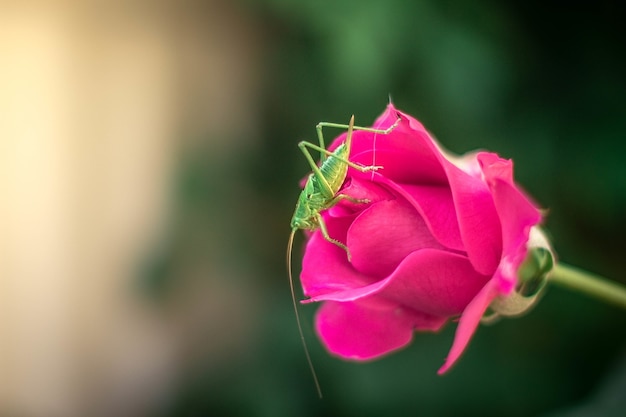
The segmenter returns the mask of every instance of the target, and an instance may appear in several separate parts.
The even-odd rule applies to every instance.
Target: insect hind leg
[[[371,202],[371,200],[367,199],[358,199],[346,194],[337,194],[331,201],[330,207],[331,205],[331,207],[335,205],[341,201],[342,200],[346,200],[356,204],[367,204]]]

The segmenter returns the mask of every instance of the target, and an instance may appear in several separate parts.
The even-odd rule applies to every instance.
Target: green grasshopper
[[[338,194],[346,178],[348,167],[352,167],[362,172],[376,171],[382,167],[376,166],[363,166],[349,161],[353,129],[383,134],[388,134],[397,126],[399,120],[386,130],[354,126],[354,116],[352,116],[348,125],[320,122],[316,127],[320,146],[304,141],[300,142],[298,146],[311,166],[312,170],[300,195],[291,222],[291,231],[288,242],[287,251],[287,265],[293,305],[300,335],[307,359],[319,396],[322,396],[319,384],[307,347],[301,326],[295,295],[292,274],[291,259],[293,242],[296,231],[300,229],[314,231],[319,228],[325,240],[339,247],[345,251],[349,262],[351,258],[349,250],[344,243],[330,237],[321,212],[332,207],[342,200],[346,200],[356,203],[369,203],[367,199],[357,199],[345,194]],[[332,152],[328,151],[325,147],[322,131],[322,127],[347,128],[347,135],[345,141]],[[320,167],[316,164],[308,148],[318,151],[320,155]]]

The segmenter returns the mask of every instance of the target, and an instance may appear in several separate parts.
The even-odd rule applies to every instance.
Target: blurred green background
[[[502,3],[489,1],[470,2],[393,0],[384,2],[268,0],[242,3],[242,11],[251,15],[265,37],[267,49],[263,53],[260,143],[226,161],[214,161],[208,154],[181,166],[178,202],[181,212],[173,250],[184,245],[200,224],[213,233],[218,228],[222,262],[239,264],[251,281],[241,281],[242,292],[254,289],[256,325],[243,354],[235,360],[191,371],[165,415],[340,416],[420,415],[438,416],[622,415],[626,407],[623,399],[611,412],[596,404],[587,415],[577,407],[601,396],[602,383],[612,375],[620,380],[612,395],[624,395],[626,323],[624,312],[559,288],[551,288],[536,309],[523,318],[480,328],[463,358],[451,373],[439,378],[436,373],[452,341],[454,324],[438,335],[417,334],[411,347],[382,360],[365,364],[346,363],[328,356],[307,326],[307,338],[325,398],[318,401],[299,342],[286,282],[283,251],[300,179],[308,167],[295,145],[302,138],[313,140],[317,121],[346,121],[353,112],[359,123],[370,124],[383,110],[390,94],[397,107],[419,118],[444,146],[457,153],[485,147],[515,161],[517,179],[549,212],[547,225],[560,259],[625,282],[626,188],[626,62],[621,11],[606,3],[549,9],[539,2]],[[166,293],[179,284],[175,276],[165,274],[152,290]],[[301,307],[310,324],[315,305]],[[174,255],[167,263],[184,261]],[[582,414],[568,413],[574,407]]]
[[[550,287],[538,306],[527,316],[480,328],[459,363],[445,377],[435,375],[451,345],[455,327],[452,323],[439,334],[416,334],[411,346],[382,360],[364,364],[345,362],[328,355],[310,328],[316,305],[302,306],[304,332],[325,398],[318,400],[298,334],[285,271],[285,247],[300,180],[309,169],[296,145],[301,139],[315,140],[315,124],[320,121],[346,122],[353,113],[358,124],[369,125],[384,109],[391,95],[395,106],[419,119],[447,149],[459,154],[482,147],[514,160],[517,179],[542,207],[548,208],[547,226],[560,259],[626,284],[626,163],[626,58],[623,8],[608,1],[550,8],[545,2],[472,2],[395,0],[367,2],[352,0],[242,0],[173,3],[161,10],[159,21],[182,16],[209,30],[214,25],[232,29],[210,40],[221,52],[209,56],[207,67],[244,74],[249,82],[229,88],[220,100],[198,99],[208,114],[228,114],[205,128],[178,130],[172,174],[166,181],[169,215],[132,261],[131,295],[149,311],[167,322],[199,309],[206,322],[197,323],[192,334],[174,331],[170,337],[186,338],[167,386],[148,396],[154,399],[137,415],[168,416],[543,416],[624,415],[626,408],[626,312],[561,288]],[[173,109],[184,118],[198,110],[192,99]],[[244,56],[240,65],[223,68],[220,63],[236,53]],[[185,87],[187,96],[203,90],[191,74]],[[145,11],[143,6],[120,11],[137,16]],[[296,268],[303,238],[298,234],[295,253]]]

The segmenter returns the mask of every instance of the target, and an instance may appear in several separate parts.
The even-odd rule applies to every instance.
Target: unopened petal
[[[352,263],[355,268],[364,273],[384,277],[391,273],[407,255],[419,249],[428,248],[442,248],[430,232],[420,214],[404,200],[386,200],[372,205],[358,216],[352,224],[348,232],[347,240],[352,256]]]
[[[384,178],[380,178],[380,183],[385,185],[404,198],[415,208],[424,220],[431,233],[437,240],[440,244],[448,248],[461,251],[465,250],[460,231],[457,219],[457,215],[451,190],[447,185],[413,185],[403,184],[399,185]]]

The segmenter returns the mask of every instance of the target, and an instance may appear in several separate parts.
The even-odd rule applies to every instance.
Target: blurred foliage
[[[390,94],[397,107],[419,118],[446,148],[458,153],[483,147],[515,160],[517,179],[549,213],[547,225],[560,259],[624,282],[626,219],[626,63],[622,9],[606,1],[551,9],[543,2],[504,3],[484,0],[473,2],[390,0],[386,2],[251,0],[241,3],[265,33],[268,43],[263,72],[261,145],[221,163],[201,152],[183,163],[176,188],[178,214],[170,240],[147,269],[147,281],[155,293],[166,294],[177,284],[168,280],[177,264],[192,261],[194,245],[207,238],[208,230],[219,237],[213,257],[232,263],[255,279],[248,283],[264,306],[260,317],[255,318],[259,336],[242,361],[194,366],[163,415],[313,416],[318,415],[362,416],[399,415],[442,416],[518,416],[541,415],[574,408],[599,390],[602,381],[625,356],[624,312],[559,288],[550,288],[538,307],[525,317],[480,328],[459,364],[446,376],[435,375],[451,344],[454,324],[437,335],[417,334],[410,348],[381,360],[365,364],[346,363],[328,356],[310,330],[314,306],[303,306],[307,337],[325,397],[318,401],[299,341],[287,288],[284,257],[289,220],[307,165],[295,144],[301,139],[315,139],[314,127],[318,120],[344,122],[354,113],[359,124],[369,125],[383,110]],[[195,253],[195,262],[201,262],[206,250]]]

